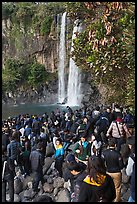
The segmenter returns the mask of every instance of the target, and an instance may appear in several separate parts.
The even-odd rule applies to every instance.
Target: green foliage
[[[81,2],[67,2],[66,5],[67,9],[70,13],[70,15],[83,19],[83,23],[86,25],[86,29],[81,33],[78,36],[74,41],[74,48],[73,55],[77,65],[83,69],[92,72],[94,80],[99,84],[100,82],[109,86],[114,92],[114,96],[108,97],[108,101],[117,101],[119,102],[124,101],[125,104],[131,102],[134,107],[135,98],[134,91],[135,58],[135,4],[132,2]],[[77,9],[74,8],[77,7]]]
[[[28,84],[29,84],[35,87],[36,86],[44,83],[48,73],[45,71],[45,69],[44,65],[43,65],[36,63],[31,63],[33,64],[29,64],[27,67],[29,73],[28,78]]]
[[[46,16],[44,20],[41,25],[41,30],[40,31],[43,36],[44,34],[47,35],[50,33],[52,21],[53,21],[53,18],[49,16]]]

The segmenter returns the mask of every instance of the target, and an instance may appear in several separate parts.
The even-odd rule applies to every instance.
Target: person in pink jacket
[[[121,152],[120,151],[121,149],[121,145],[125,143],[126,143],[126,133],[127,135],[130,134],[127,128],[126,124],[123,123],[123,119],[119,116],[117,116],[116,120],[111,123],[107,131],[106,137],[107,135],[107,137],[112,136],[114,139],[115,137],[116,148],[117,146],[117,151]]]

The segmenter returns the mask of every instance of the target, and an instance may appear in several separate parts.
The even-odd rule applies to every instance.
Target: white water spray
[[[67,99],[67,105],[71,106],[75,106],[80,105],[81,101],[81,76],[79,68],[77,66],[72,58],[70,56],[69,69],[69,75],[68,82]],[[82,29],[80,25],[77,25],[77,19],[74,23],[75,25],[73,29],[72,42],[71,49],[71,53],[74,49],[73,48],[73,43],[74,45],[73,41],[76,37],[76,33],[80,33]]]
[[[63,13],[61,23],[60,39],[59,50],[59,58],[58,73],[58,80],[59,78],[58,87],[58,99],[59,103],[62,103],[64,101],[65,97],[65,62],[66,54],[65,39],[65,27],[66,17],[66,13],[67,12]]]

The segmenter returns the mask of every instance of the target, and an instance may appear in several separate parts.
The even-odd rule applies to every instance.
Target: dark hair
[[[109,147],[114,147],[116,143],[115,142],[115,138],[112,138],[108,140],[108,143]]]
[[[93,178],[98,184],[98,180],[97,175],[101,174],[102,175],[106,175],[106,169],[104,161],[101,157],[95,156],[94,157],[90,157],[88,158],[87,171],[90,177],[90,179]]]
[[[76,172],[80,172],[81,171],[81,167],[76,161],[72,161],[68,164],[68,168],[70,171],[75,170]]]
[[[60,144],[62,144],[62,139],[60,138],[58,138],[55,140],[60,142]]]

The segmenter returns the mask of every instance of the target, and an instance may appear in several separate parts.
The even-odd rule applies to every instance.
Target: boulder
[[[33,182],[33,178],[30,176],[26,176],[28,177],[24,178],[23,183],[23,190],[26,190],[28,186],[29,183],[30,185],[30,181],[32,183]]]
[[[43,187],[44,192],[52,193],[53,189],[54,189],[52,184],[46,183],[45,183]]]
[[[52,184],[53,182],[53,178],[49,177],[48,176],[47,183]]]
[[[122,198],[124,202],[127,202],[129,197],[130,197],[130,189],[128,189],[125,194],[124,194]]]
[[[53,201],[51,197],[47,195],[39,195],[41,196],[37,196],[33,201],[34,202],[52,202]]]
[[[59,191],[56,198],[56,202],[70,202],[70,194],[68,190],[66,189],[62,189],[64,190]]]
[[[20,178],[16,177],[14,181],[14,190],[15,194],[19,194],[23,189],[23,183]]]
[[[50,167],[52,163],[54,160],[54,158],[50,157],[46,157],[44,163],[43,170],[43,174],[47,174],[46,173]]]
[[[14,194],[14,202],[20,202],[21,200],[20,196],[18,194]]]
[[[58,188],[54,188],[53,195],[56,196],[59,190]]]
[[[58,177],[59,178],[55,178],[53,184],[54,188],[60,188],[64,186],[64,178]]]
[[[36,192],[33,191],[33,189],[28,189],[30,190],[25,190],[24,193],[24,198],[31,199],[36,195]]]

